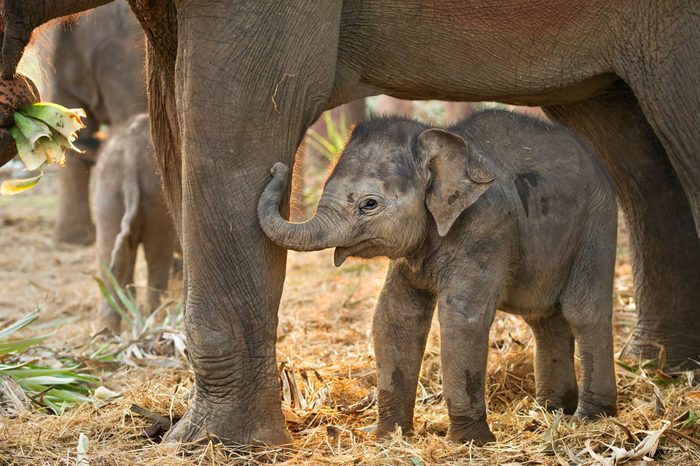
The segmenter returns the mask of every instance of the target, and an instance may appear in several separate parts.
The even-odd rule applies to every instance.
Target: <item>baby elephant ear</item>
[[[439,129],[429,129],[419,134],[419,149],[422,153],[423,162],[430,172],[430,183],[426,197],[426,204],[437,225],[439,234],[445,236],[453,224],[463,211],[477,201],[490,187],[493,181],[494,177],[476,146],[454,133]]]

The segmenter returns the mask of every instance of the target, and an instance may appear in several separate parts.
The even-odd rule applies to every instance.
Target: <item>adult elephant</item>
[[[95,228],[91,219],[89,203],[89,178],[100,141],[92,136],[102,124],[115,125],[125,121],[134,114],[147,111],[147,103],[144,64],[145,54],[143,31],[125,0],[119,1],[97,8],[94,13],[69,25],[56,27],[50,36],[52,51],[51,61],[55,71],[50,77],[47,99],[71,108],[75,107],[87,110],[86,127],[77,143],[86,152],[82,155],[68,153],[65,167],[59,174],[59,206],[54,236],[57,241],[75,244],[91,244],[95,238]]]
[[[195,371],[195,390],[185,416],[168,434],[170,440],[191,440],[207,431],[231,442],[280,444],[289,440],[281,414],[275,360],[275,328],[285,269],[285,252],[265,239],[256,220],[257,197],[269,180],[269,169],[276,160],[289,164],[306,128],[327,108],[360,97],[381,93],[401,98],[473,101],[498,100],[513,104],[542,105],[551,117],[564,122],[588,139],[610,169],[629,219],[640,317],[633,350],[645,349],[650,341],[665,345],[669,365],[679,366],[700,354],[700,246],[698,242],[700,167],[700,135],[695,114],[700,105],[699,78],[700,4],[692,0],[556,1],[511,2],[506,0],[408,1],[399,4],[377,0],[300,0],[295,2],[202,0],[129,0],[147,35],[149,101],[153,136],[167,196],[183,245],[185,258],[186,322],[189,356]],[[104,4],[105,0],[4,0],[3,73],[9,79],[33,28],[50,18]]]

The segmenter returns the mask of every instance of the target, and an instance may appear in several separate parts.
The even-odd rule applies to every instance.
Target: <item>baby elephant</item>
[[[95,169],[92,205],[96,228],[99,269],[102,280],[109,286],[109,281],[105,275],[102,264],[108,264],[112,273],[122,287],[132,284],[138,245],[143,244],[148,273],[147,307],[152,312],[160,303],[160,294],[167,289],[170,268],[176,243],[176,235],[170,215],[167,211],[154,158],[148,118],[148,114],[137,114],[111,132],[109,139],[101,149]],[[106,328],[116,332],[120,325],[120,317],[103,297],[100,303],[98,329]]]
[[[392,260],[373,320],[373,334],[378,370],[379,435],[391,432],[397,424],[405,432],[411,430],[417,381],[434,307],[438,304],[444,389],[452,440],[482,443],[496,440],[487,423],[484,392],[489,332],[496,309],[521,315],[532,328],[536,341],[536,384],[539,403],[587,418],[617,413],[611,322],[613,277],[616,246],[616,204],[609,179],[589,151],[566,129],[504,111],[484,111],[447,129],[432,128],[411,119],[377,118],[357,126],[326,185],[314,218],[303,224],[290,224],[281,218],[277,207],[287,185],[287,167],[278,163],[272,168],[273,178],[260,199],[258,213],[262,228],[274,242],[286,248],[305,251],[333,247],[336,267],[350,256],[364,257],[387,256]],[[582,372],[581,387],[578,391],[574,368],[574,340],[578,343]]]

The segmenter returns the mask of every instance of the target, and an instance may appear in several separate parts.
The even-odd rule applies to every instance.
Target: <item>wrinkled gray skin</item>
[[[122,288],[133,283],[135,263],[138,245],[143,245],[148,274],[147,307],[150,312],[159,306],[162,292],[167,289],[170,268],[177,241],[175,229],[166,207],[154,158],[148,118],[148,114],[138,114],[111,131],[111,136],[99,151],[97,163],[94,169],[92,193],[92,206],[96,227],[98,266],[103,283],[110,284],[102,265],[106,263]],[[96,330],[105,328],[115,332],[119,330],[121,316],[111,308],[106,299],[101,298]],[[110,288],[117,303],[121,302]]]
[[[67,25],[57,25],[46,40],[52,48],[50,81],[48,95],[42,98],[71,108],[78,107],[87,111],[86,128],[80,132],[77,145],[86,151],[83,155],[67,152],[66,166],[59,172],[59,207],[54,235],[57,241],[75,244],[92,244],[95,239],[95,229],[90,214],[88,190],[90,173],[100,142],[92,136],[101,124],[114,125],[122,123],[134,114],[147,111],[147,104],[144,65],[145,56],[144,34],[126,1],[119,1],[98,8],[89,16]]]
[[[700,225],[700,131],[695,114],[700,106],[700,59],[698,55],[700,3],[694,0],[578,0],[514,2],[510,0],[391,1],[387,0],[246,0],[128,0],[147,36],[147,75],[152,132],[166,197],[184,248],[186,325],[195,389],[184,417],[165,438],[186,441],[213,435],[234,443],[284,443],[289,441],[280,406],[275,347],[278,308],[285,274],[285,251],[267,239],[256,221],[257,198],[269,181],[269,167],[279,160],[289,166],[306,130],[326,108],[381,92],[400,98],[466,101],[501,101],[518,105],[541,105],[552,119],[564,122],[588,142],[610,172],[629,226],[639,320],[627,354],[658,357],[657,343],[665,346],[667,367],[694,366],[700,352],[700,244],[696,227]],[[11,77],[34,28],[50,19],[102,5],[108,0],[3,0],[2,72],[5,80]],[[8,117],[0,105],[0,123]]]
[[[305,251],[334,247],[336,267],[350,256],[364,257],[387,256],[393,259],[375,312],[373,333],[378,369],[379,435],[390,433],[397,424],[406,432],[412,429],[413,409],[419,372],[434,307],[438,303],[444,388],[452,440],[484,442],[495,440],[486,422],[484,391],[489,330],[497,308],[522,316],[532,328],[537,343],[536,360],[537,397],[540,403],[588,418],[617,413],[612,338],[612,291],[616,243],[617,211],[612,186],[601,166],[570,131],[506,111],[489,111],[478,114],[446,130],[431,128],[412,120],[390,118],[371,120],[357,127],[324,189],[315,217],[304,223],[288,223],[279,215],[279,204],[287,188],[287,166],[275,164],[273,178],[260,199],[257,215],[267,236],[282,247]],[[582,365],[582,388],[578,393],[574,368],[574,338],[578,344]]]

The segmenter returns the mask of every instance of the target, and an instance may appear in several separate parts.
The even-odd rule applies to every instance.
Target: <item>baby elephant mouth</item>
[[[334,251],[334,263],[335,267],[340,267],[345,261],[352,253],[353,247],[336,247]]]
[[[334,263],[335,267],[340,267],[348,257],[359,257],[367,259],[379,256],[384,254],[380,251],[379,244],[372,240],[364,240],[356,244],[345,247],[336,247],[334,251]]]

